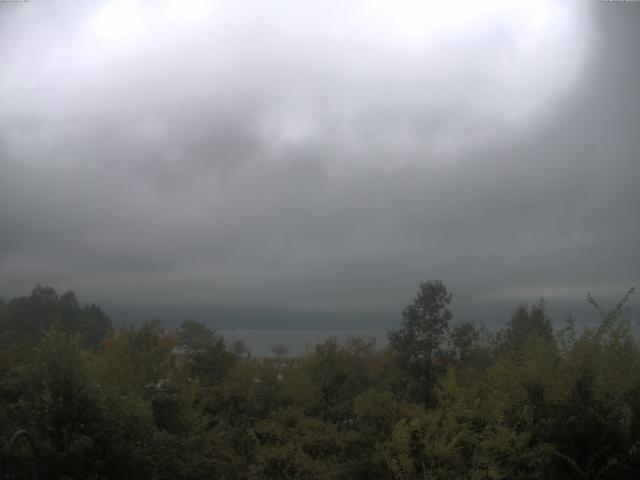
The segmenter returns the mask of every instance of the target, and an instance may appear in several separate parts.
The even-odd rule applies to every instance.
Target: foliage
[[[504,329],[490,337],[471,323],[463,322],[449,328],[451,296],[441,282],[423,282],[413,303],[404,310],[401,327],[390,335],[390,346],[380,349],[371,338],[354,338],[342,344],[332,338],[296,358],[278,348],[272,358],[249,357],[244,346],[228,346],[222,335],[191,319],[172,332],[156,321],[106,332],[99,343],[87,341],[87,322],[73,294],[59,294],[39,286],[32,295],[0,304],[0,436],[6,439],[15,429],[26,428],[33,433],[40,453],[43,479],[288,479],[633,479],[640,470],[640,351],[631,331],[631,317],[626,305],[632,290],[611,310],[605,312],[592,297],[587,298],[600,314],[601,322],[595,328],[581,330],[573,316],[554,333],[543,303],[518,307]]]
[[[18,297],[7,303],[0,302],[0,346],[18,340],[37,341],[42,333],[49,328],[56,322],[60,323],[60,328],[67,332],[79,334],[83,345],[94,348],[111,333],[111,321],[97,305],[93,304],[80,305],[74,292],[69,291],[59,295],[53,288],[37,285],[28,297]]]
[[[440,368],[438,360],[443,360],[445,336],[448,331],[448,323],[452,316],[448,308],[452,298],[443,283],[439,281],[422,282],[412,304],[406,307],[402,314],[403,318],[401,329],[389,332],[389,341],[396,355],[396,361],[399,367],[405,374],[406,392],[407,398],[423,402],[429,406],[433,401],[433,390]]]
[[[553,334],[552,324],[546,314],[544,301],[541,299],[538,304],[533,305],[529,307],[523,304],[517,307],[510,320],[504,332],[502,338],[506,349],[516,352],[521,351],[531,336],[536,336],[543,339],[550,339]]]

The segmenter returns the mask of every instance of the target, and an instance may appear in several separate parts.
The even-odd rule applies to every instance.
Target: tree
[[[4,336],[28,340],[33,343],[38,341],[42,333],[51,327],[55,322],[59,322],[61,327],[65,332],[73,334],[77,333],[81,335],[81,344],[94,348],[111,333],[111,323],[109,317],[95,304],[81,306],[74,292],[68,291],[60,295],[52,288],[37,285],[29,296],[15,298],[10,302],[0,309],[0,325],[4,331]]]
[[[464,360],[477,344],[480,338],[480,333],[472,323],[468,322],[464,322],[455,326],[452,330],[450,336],[453,349],[455,354],[460,360]]]
[[[33,433],[38,446],[43,478],[100,478],[99,471],[108,453],[110,447],[102,441],[106,423],[98,385],[92,377],[88,365],[86,352],[82,348],[77,335],[72,336],[64,331],[60,322],[56,322],[50,329],[43,333],[42,339],[32,353],[26,363],[20,399],[14,406],[15,419]]]
[[[408,375],[408,393],[410,398],[430,404],[433,400],[433,388],[436,378],[436,363],[442,360],[443,346],[448,327],[448,322],[453,317],[448,308],[452,298],[443,283],[438,280],[422,282],[413,303],[406,307],[402,314],[403,318],[401,329],[390,331],[388,335],[391,346],[395,352],[398,365]]]
[[[521,351],[530,336],[534,336],[546,340],[551,340],[553,337],[553,328],[550,320],[546,314],[544,301],[541,299],[537,304],[533,305],[529,308],[525,305],[518,306],[512,316],[504,334],[504,338],[508,348],[514,351]]]
[[[271,352],[275,355],[278,360],[282,360],[283,359],[287,356],[289,352],[287,347],[285,345],[277,344],[279,345],[275,345],[271,348]]]
[[[246,344],[242,339],[235,339],[232,343],[230,348],[233,354],[237,357],[249,357],[251,352],[249,348]]]
[[[217,336],[215,332],[202,323],[192,319],[186,319],[183,322],[177,332],[177,345],[184,348],[188,352],[197,352],[205,349],[217,340]]]

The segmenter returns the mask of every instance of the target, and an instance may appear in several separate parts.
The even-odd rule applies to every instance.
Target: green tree
[[[58,321],[64,331],[74,334],[80,334],[82,345],[94,348],[111,333],[111,323],[109,317],[95,304],[80,306],[74,291],[68,291],[60,295],[52,288],[37,285],[28,297],[19,297],[12,300],[6,305],[0,308],[0,326],[3,331],[1,337],[23,339],[36,343],[39,339],[41,334]]]
[[[188,352],[197,352],[205,349],[217,340],[217,336],[215,332],[202,323],[191,319],[185,319],[177,331],[176,338],[177,346],[184,348]]]
[[[538,303],[529,307],[523,304],[518,306],[512,316],[504,332],[504,337],[505,346],[514,351],[521,351],[530,336],[536,336],[542,339],[549,340],[553,338],[553,328],[550,320],[546,314],[544,301],[541,299]]]
[[[463,322],[453,327],[451,331],[450,337],[453,350],[458,359],[463,360],[466,358],[477,345],[480,339],[480,333],[472,323],[468,322]]]
[[[403,318],[401,329],[389,332],[388,337],[391,345],[396,354],[396,359],[400,368],[406,373],[408,382],[408,394],[410,398],[429,404],[433,403],[433,389],[438,372],[441,368],[444,354],[444,343],[448,329],[448,322],[453,317],[448,307],[451,301],[452,296],[440,280],[422,282],[413,303],[406,307],[402,314]]]

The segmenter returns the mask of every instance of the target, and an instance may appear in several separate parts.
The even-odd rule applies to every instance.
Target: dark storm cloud
[[[419,280],[442,277],[462,302],[582,297],[586,288],[614,297],[638,280],[640,227],[634,216],[639,197],[639,60],[635,53],[640,6],[605,3],[584,7],[579,2],[491,3],[455,14],[441,6],[433,15],[408,0],[399,9],[386,2],[331,2],[311,8],[283,1],[267,8],[251,1],[230,4],[118,2],[0,5],[0,54],[4,59],[0,79],[0,291],[5,296],[20,294],[39,282],[72,289],[97,301],[144,304],[339,310],[398,307],[408,301]]]

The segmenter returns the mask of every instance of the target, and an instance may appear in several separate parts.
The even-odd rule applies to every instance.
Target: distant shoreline
[[[338,342],[343,343],[351,337],[371,337],[375,339],[377,348],[383,348],[388,344],[387,335],[388,329],[368,329],[349,328],[345,329],[285,329],[279,330],[267,329],[228,329],[216,330],[230,343],[239,340],[243,340],[253,356],[268,356],[273,354],[272,350],[274,346],[282,346],[286,347],[289,355],[297,356],[303,354],[308,346],[312,348],[330,338],[335,338]],[[598,326],[598,322],[590,322],[586,323],[575,323],[578,331],[585,328]],[[640,325],[636,322],[632,322],[632,331],[636,337],[640,339]],[[503,326],[487,326],[487,331],[496,331]],[[562,328],[563,323],[556,323],[553,327],[557,330]]]
[[[376,346],[382,348],[387,344],[387,329],[337,329],[315,330],[266,330],[236,329],[234,330],[221,330],[217,331],[230,343],[239,340],[244,341],[253,356],[264,356],[271,355],[273,346],[285,346],[290,355],[301,355],[308,346],[312,347],[332,337],[342,343],[352,337],[373,337],[376,341]]]

